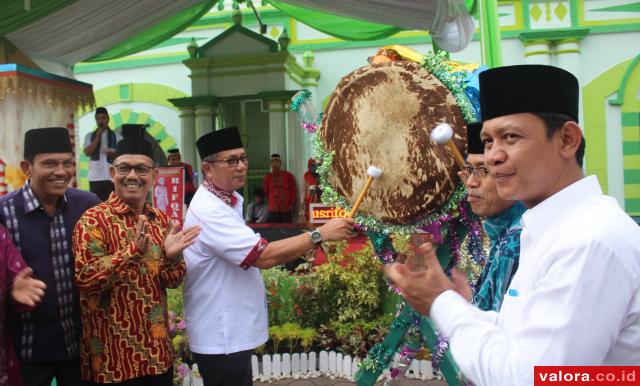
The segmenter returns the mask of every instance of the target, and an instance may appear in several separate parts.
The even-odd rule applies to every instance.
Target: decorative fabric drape
[[[111,59],[148,49],[181,31],[203,15],[214,5],[215,1],[189,0],[78,0],[61,7],[61,2],[56,0],[42,0],[34,3],[56,3],[53,12],[36,20],[29,19],[23,24],[16,22],[12,31],[4,34],[10,41],[34,60],[44,59],[69,66],[93,57],[97,60]]]
[[[17,65],[0,65],[0,157],[5,164],[4,182],[8,184],[9,191],[19,188],[23,183],[26,177],[20,169],[19,164],[22,159],[23,153],[24,134],[31,128],[59,126],[69,128],[72,142],[75,142],[74,115],[79,108],[92,108],[95,103],[91,85],[73,80],[67,79]]]
[[[464,0],[388,0],[268,0],[268,2],[306,24],[325,33],[348,40],[370,40],[388,36],[396,32],[392,28],[412,30],[429,30],[436,43],[442,48],[451,52],[456,52],[462,50],[469,44],[475,30],[475,24],[467,8],[468,4],[473,7],[473,2],[468,3]],[[353,26],[346,25],[342,30],[330,24],[335,22],[330,18],[338,15],[344,17],[367,21],[369,25]]]

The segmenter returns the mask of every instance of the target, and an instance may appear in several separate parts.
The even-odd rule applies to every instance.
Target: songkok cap
[[[133,137],[126,137],[117,143],[116,148],[114,159],[122,155],[143,155],[148,157],[154,161],[154,155],[152,145],[148,141],[141,137],[131,136]]]
[[[96,107],[95,115],[100,114],[104,114],[108,116],[109,115],[107,109],[104,107],[98,107],[97,109]]]
[[[484,145],[481,141],[480,137],[480,133],[482,128],[482,122],[476,121],[478,122],[473,122],[467,125],[467,139],[468,143],[467,150],[468,154],[484,154]]]
[[[233,126],[202,135],[196,142],[196,144],[201,160],[213,154],[215,154],[221,151],[239,148],[243,147],[242,141],[237,127]]]
[[[123,138],[131,137],[135,137],[144,138],[146,131],[146,125],[140,124],[123,124],[122,127],[122,134]]]
[[[578,123],[579,90],[577,78],[567,71],[557,67],[545,65],[517,65],[494,68],[484,71],[479,75],[480,93],[480,104],[483,121],[507,115],[521,113],[558,113],[567,115]]]
[[[168,153],[171,154],[179,154],[179,149],[172,149],[168,150]]]
[[[58,127],[52,127],[50,128],[43,128],[31,129],[25,133],[24,148],[23,154],[25,159],[43,153],[73,153],[73,151],[69,136],[69,129]]]

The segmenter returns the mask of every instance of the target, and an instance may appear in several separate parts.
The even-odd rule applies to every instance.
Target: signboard
[[[310,216],[309,217],[309,222],[312,224],[319,224],[328,222],[330,219],[335,218],[346,217],[347,213],[344,209],[339,208],[325,205],[321,203],[313,203],[309,205]]]
[[[170,219],[178,220],[182,225],[184,217],[184,167],[158,167],[157,170],[158,171],[153,189],[153,205],[167,214]]]

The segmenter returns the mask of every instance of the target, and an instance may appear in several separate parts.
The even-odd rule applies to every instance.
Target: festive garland
[[[470,266],[483,260],[481,226],[479,220],[468,208],[464,186],[460,183],[447,202],[436,211],[408,225],[397,225],[384,222],[362,213],[356,214],[355,221],[358,228],[369,236],[377,256],[385,264],[395,261],[397,254],[392,245],[390,236],[395,233],[405,235],[426,230],[442,239],[443,243],[437,251],[441,265],[447,270],[461,263],[461,241],[469,233],[468,249],[472,259],[463,263]],[[432,323],[403,302],[399,307],[396,317],[385,340],[373,347],[361,364],[356,379],[359,385],[372,385],[384,370],[391,367],[385,385],[398,376],[425,343],[430,347],[432,355],[432,365],[435,370],[441,366],[449,385],[467,385],[467,382],[450,355],[447,340],[441,336]],[[311,92],[304,90],[294,95],[290,109],[299,113],[303,127],[311,136],[312,151],[318,163],[319,183],[322,188],[322,202],[350,211],[352,205],[332,185],[329,178],[335,153],[325,149],[318,131],[322,117],[316,113],[310,100]],[[442,82],[453,94],[465,120],[471,123],[479,118],[478,108],[468,99],[476,94],[473,89],[466,89],[470,79],[469,69],[460,69],[445,60],[444,54],[430,54],[425,55],[422,65]]]

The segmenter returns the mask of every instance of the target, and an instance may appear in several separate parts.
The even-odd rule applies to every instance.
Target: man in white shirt
[[[387,274],[400,289],[406,300],[418,311],[431,317],[444,336],[449,337],[450,350],[463,373],[476,385],[505,386],[534,385],[534,366],[607,365],[640,365],[640,229],[618,205],[616,200],[603,194],[595,176],[584,177],[581,166],[584,150],[584,140],[578,122],[578,81],[573,75],[557,67],[537,65],[522,65],[487,70],[480,75],[480,100],[483,117],[482,141],[485,145],[484,156],[497,185],[498,194],[502,199],[521,200],[529,209],[522,217],[520,266],[511,283],[499,313],[477,309],[452,290],[452,285],[439,266],[432,245],[423,245],[422,251],[428,263],[428,270],[414,273],[401,263],[387,266]]]
[[[202,230],[196,243],[184,251],[187,271],[184,287],[184,307],[190,346],[205,386],[224,385],[244,386],[253,384],[250,361],[252,350],[266,342],[268,337],[266,294],[259,270],[273,267],[296,259],[324,241],[343,240],[353,235],[353,219],[333,219],[315,231],[270,243],[246,225],[242,215],[243,199],[236,191],[244,185],[248,167],[248,159],[237,128],[231,127],[206,134],[197,140],[196,144],[201,158],[204,180],[194,196],[185,219],[185,227],[200,225]]]
[[[121,140],[122,136],[109,128],[109,115],[107,109],[103,107],[97,107],[95,115],[95,119],[97,127],[95,131],[91,132],[86,135],[83,147],[83,151],[86,156],[90,157],[88,174],[88,178],[91,192],[95,193],[102,201],[106,201],[114,188],[109,172],[109,168],[112,162],[117,142]]]

